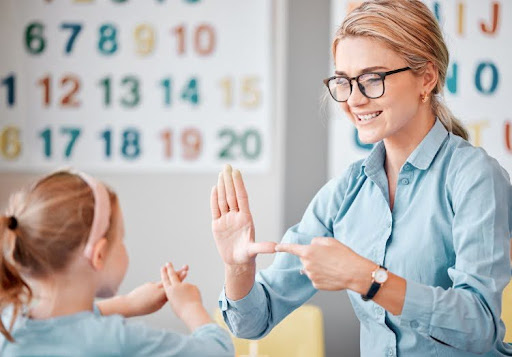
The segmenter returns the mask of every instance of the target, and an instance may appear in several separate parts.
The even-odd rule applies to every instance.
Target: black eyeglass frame
[[[400,68],[395,70],[384,72],[369,72],[363,73],[355,77],[351,77],[340,75],[333,76],[325,79],[324,78],[323,82],[326,86],[331,96],[335,101],[340,103],[347,102],[351,95],[353,90],[352,81],[355,80],[358,85],[359,89],[364,96],[370,99],[377,99],[383,96],[385,92],[385,77],[397,73],[403,72],[411,69],[411,67],[406,67]],[[383,90],[381,95],[376,97],[371,97],[366,94],[365,89],[359,81],[359,77],[370,74],[374,74],[380,76],[381,80],[382,80]],[[330,81],[337,78],[344,78],[349,81],[350,89],[350,93],[347,99],[343,101],[337,100],[332,93],[329,84]]]

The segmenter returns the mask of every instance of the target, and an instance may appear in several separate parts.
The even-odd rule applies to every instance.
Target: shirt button
[[[388,222],[387,227],[387,228],[391,228],[392,226],[392,222]]]
[[[414,320],[410,322],[410,326],[415,329],[419,327],[419,323],[415,320]]]
[[[408,185],[409,184],[409,180],[405,178],[401,180],[401,183],[404,185]]]
[[[393,357],[394,356],[394,352],[392,348],[389,348],[388,351],[387,355],[390,357]]]
[[[407,163],[404,167],[405,172],[406,171],[410,171],[411,170],[411,166],[408,164]]]
[[[379,316],[383,315],[384,309],[382,307],[378,306],[376,306],[375,309],[376,314]]]

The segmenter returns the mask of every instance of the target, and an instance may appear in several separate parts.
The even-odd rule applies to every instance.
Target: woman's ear
[[[95,243],[92,250],[91,259],[91,264],[94,269],[99,271],[103,269],[107,255],[107,251],[108,245],[107,238],[103,237]]]
[[[439,77],[437,68],[435,67],[433,63],[429,62],[426,67],[425,71],[423,74],[423,84],[422,82],[423,89],[422,93],[425,93],[430,94],[434,89],[437,84],[438,80]]]

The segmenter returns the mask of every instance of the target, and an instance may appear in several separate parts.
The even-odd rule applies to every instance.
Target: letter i
[[[464,35],[465,23],[465,5],[463,2],[459,2],[457,12],[458,10],[458,25],[457,27],[458,33],[461,37],[462,36]]]

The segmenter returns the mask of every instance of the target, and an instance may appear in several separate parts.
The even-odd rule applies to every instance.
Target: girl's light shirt
[[[476,148],[461,138],[448,132],[438,119],[432,129],[406,161],[399,173],[393,211],[389,206],[388,180],[384,169],[385,148],[382,142],[378,143],[367,158],[352,164],[343,176],[329,181],[315,196],[300,222],[286,232],[282,242],[308,244],[317,236],[334,237],[362,256],[384,266],[407,281],[405,301],[401,316],[394,316],[372,301],[363,301],[358,293],[347,291],[360,324],[360,347],[362,356],[431,356],[512,355],[512,345],[502,342],[506,329],[500,318],[503,289],[510,280],[510,243],[512,219],[512,189],[507,172],[481,148]],[[255,284],[249,294],[241,300],[231,302],[222,291],[219,301],[226,322],[235,335],[247,338],[261,338],[292,311],[308,300],[316,291],[307,276],[298,273],[302,267],[299,258],[286,253],[278,253],[271,266],[257,274]]]
[[[96,306],[94,312],[83,312],[65,316],[42,320],[34,320],[23,317],[17,318],[12,335],[17,342],[11,343],[0,334],[0,355],[4,357],[25,356],[113,356],[210,357],[233,357],[235,352],[229,334],[216,324],[209,324],[199,327],[190,335],[179,334],[166,330],[152,329],[140,322],[128,323],[121,315],[102,316]],[[10,310],[1,317],[5,325],[10,322]]]

